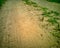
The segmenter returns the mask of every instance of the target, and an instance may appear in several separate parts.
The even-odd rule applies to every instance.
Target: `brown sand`
[[[51,48],[56,48],[56,43],[54,37],[49,33],[47,29],[43,29],[45,28],[41,26],[44,24],[45,24],[49,23],[44,20],[43,22],[38,19],[41,19],[42,17],[42,15],[41,15],[43,11],[42,10],[40,11],[34,10],[36,9],[32,6],[27,5],[20,1],[19,3],[19,1],[13,2],[15,1],[9,2],[11,1],[7,2],[6,3],[3,7],[2,9],[1,16],[4,18],[0,20],[4,21],[2,22],[3,24],[4,25],[0,27],[5,27],[3,30],[2,28],[3,32],[2,30],[3,34],[2,47],[0,48],[48,48],[53,47]],[[38,13],[40,16],[37,16]]]

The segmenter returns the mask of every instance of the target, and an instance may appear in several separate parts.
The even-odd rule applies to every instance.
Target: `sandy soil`
[[[41,11],[34,10],[37,9],[35,7],[24,4],[24,2],[20,1],[21,2],[17,1],[11,1],[13,2],[9,1],[7,2],[6,3],[2,8],[1,17],[0,15],[0,19],[1,23],[0,21],[1,24],[0,25],[3,25],[0,27],[2,30],[2,32],[3,36],[2,34],[3,38],[0,40],[2,40],[1,44],[1,48],[56,48],[57,43],[56,42],[55,38],[51,35],[49,31],[42,26],[43,25],[47,24],[49,23],[45,21],[45,18],[44,21],[41,21],[43,17],[42,16],[41,14],[43,13],[42,9]],[[37,16],[38,15],[40,16]]]

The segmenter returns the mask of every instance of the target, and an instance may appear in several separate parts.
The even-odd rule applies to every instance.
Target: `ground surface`
[[[16,1],[10,1],[12,0],[8,1],[2,6],[2,8],[0,14],[0,36],[1,34],[0,39],[1,37],[0,42],[1,42],[0,45],[1,48],[59,48],[60,46],[59,47],[60,43],[57,43],[57,41],[56,37],[51,34],[50,32],[54,31],[52,30],[55,29],[55,25],[58,25],[56,24],[52,25],[51,23],[46,20],[51,19],[48,17],[44,17],[45,8],[43,8],[39,6],[38,7],[33,5],[34,4],[30,5],[32,4],[27,5],[29,4],[24,1],[18,1],[20,0]],[[50,10],[45,10],[48,11],[50,13]],[[52,15],[55,15],[53,12]],[[48,16],[50,14],[47,15],[45,16]],[[54,16],[53,18],[55,18]]]

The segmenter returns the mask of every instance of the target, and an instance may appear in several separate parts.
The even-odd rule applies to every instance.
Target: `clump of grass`
[[[0,9],[5,2],[6,1],[8,0],[0,0]]]
[[[60,3],[60,0],[46,0],[50,2]]]
[[[44,12],[47,12],[48,10],[48,8],[42,7],[41,7]]]
[[[51,13],[55,14],[55,16],[59,16],[59,13],[55,11],[51,11]]]
[[[25,1],[26,4],[31,5],[31,2],[28,0],[22,0]]]
[[[54,25],[54,24],[58,23],[56,19],[52,18],[51,18],[47,20],[49,22]]]
[[[31,5],[35,7],[38,7],[37,3],[33,2],[29,0],[22,0],[25,1],[26,4]]]
[[[51,11],[47,9],[43,8],[45,9],[43,9],[44,11],[42,15],[49,17],[58,16],[59,16],[59,13],[55,11]],[[53,15],[52,16],[52,14],[53,14]]]
[[[52,33],[53,35],[54,36],[58,38],[60,38],[60,33],[58,32],[54,32]]]
[[[56,31],[60,31],[60,25],[59,22],[55,29]]]
[[[49,10],[44,8],[45,9],[42,15],[45,17],[49,17],[49,19],[47,21],[51,23],[52,25],[57,24],[58,24],[58,21],[56,20],[60,20],[59,15],[59,13],[55,11],[48,11],[48,12],[45,10]]]
[[[42,15],[46,17],[50,17],[50,16],[47,12],[43,12],[43,14]]]
[[[51,14],[50,10],[47,9],[49,8],[42,8],[43,12],[44,11],[42,15],[46,17],[51,17],[50,14]]]
[[[58,45],[59,48],[60,44],[60,32],[56,31],[50,33],[56,38],[56,41]]]

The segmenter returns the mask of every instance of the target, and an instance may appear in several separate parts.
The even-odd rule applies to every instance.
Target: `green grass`
[[[8,0],[0,0],[0,9],[5,2],[6,1]]]
[[[60,3],[60,0],[46,0],[50,2]]]
[[[52,18],[49,18],[47,21],[51,23],[53,25],[58,23],[56,19]]]
[[[44,11],[42,15],[50,17],[52,13],[54,15],[51,17],[55,16],[59,16],[59,13],[55,11],[52,11],[47,9],[43,9]]]
[[[60,39],[60,32],[59,31],[55,31],[50,33],[58,39]]]
[[[39,7],[38,6],[36,3],[29,0],[22,0],[25,1],[26,4],[31,5],[35,7]]]

